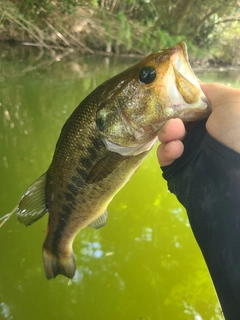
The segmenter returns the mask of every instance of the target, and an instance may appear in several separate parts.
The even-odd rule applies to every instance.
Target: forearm
[[[181,203],[185,206],[194,235],[201,249],[212,278],[226,319],[231,320],[240,319],[240,247],[240,155],[222,145],[213,139],[207,133],[200,141],[198,136],[202,135],[203,128],[195,130],[195,137],[186,143],[183,158],[174,162],[175,169],[171,166],[163,168],[164,172],[164,177],[168,180],[169,190],[175,194]],[[188,159],[188,152],[190,150],[189,155],[192,159]]]

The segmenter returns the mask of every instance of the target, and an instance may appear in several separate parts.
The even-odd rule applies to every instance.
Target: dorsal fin
[[[45,201],[45,193],[46,177],[46,173],[45,173],[28,188],[21,199],[17,209],[17,217],[19,221],[27,226],[31,225],[33,223],[41,218],[47,211]]]

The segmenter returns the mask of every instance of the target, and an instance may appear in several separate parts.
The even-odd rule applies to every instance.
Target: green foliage
[[[235,0],[224,1],[212,0],[210,6],[208,0],[197,1],[193,0],[90,0],[85,1],[81,0],[1,0],[0,9],[3,13],[0,23],[0,37],[5,38],[9,34],[14,34],[14,38],[20,38],[43,44],[53,44],[58,47],[79,47],[87,51],[95,50],[120,53],[124,52],[146,54],[150,52],[175,45],[178,41],[185,41],[193,54],[200,59],[207,52],[208,57],[215,57],[224,61],[233,61],[237,64],[240,59],[239,44],[240,32],[239,28],[240,14],[240,8]],[[12,29],[17,32],[7,32]]]
[[[98,0],[91,0],[91,4],[93,7],[93,8],[97,9],[98,7]]]
[[[64,13],[71,14],[75,10],[78,4],[78,0],[58,0],[54,1],[48,0],[12,0],[11,2],[18,8],[19,12],[25,16],[25,17],[34,18],[36,19],[37,16],[47,16],[52,13],[56,10],[62,12],[60,13],[66,14]]]
[[[126,46],[127,51],[128,50],[131,48],[132,42],[132,29],[128,20],[127,17],[122,10],[118,13],[117,17],[119,22],[119,32],[117,38],[117,40],[121,42],[124,41]]]
[[[223,63],[230,63],[236,65],[240,63],[239,55],[240,41],[240,26],[238,21],[229,21],[222,24],[219,24],[211,35],[211,42],[216,44],[211,48],[212,54],[220,61]],[[218,35],[221,34],[221,37]]]

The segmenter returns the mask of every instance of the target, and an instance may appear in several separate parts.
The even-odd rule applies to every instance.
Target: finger
[[[160,142],[165,143],[169,142],[173,140],[182,140],[185,136],[186,133],[184,125],[181,119],[175,118],[176,119],[171,119],[159,130],[158,137],[160,141]]]
[[[240,117],[240,90],[238,89],[228,87],[218,83],[206,84],[201,83],[201,86],[203,91],[209,99],[212,106],[213,111],[209,117],[206,124],[206,128],[210,135],[223,144],[229,147],[240,154],[240,133],[239,129]]]
[[[182,142],[183,141],[177,140],[164,144],[165,143],[160,144],[157,150],[157,155],[159,163],[161,166],[165,166],[169,165],[174,161],[181,156],[184,150],[184,146]]]
[[[234,103],[240,103],[240,93],[239,89],[231,88],[228,87],[220,83],[208,83],[210,84],[204,83],[200,83],[202,90],[209,100],[211,104],[213,110],[217,107],[227,104]]]

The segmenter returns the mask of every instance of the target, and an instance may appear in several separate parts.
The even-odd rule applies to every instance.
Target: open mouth
[[[193,85],[200,89],[200,86],[198,80],[193,71],[189,62],[186,44],[183,42],[178,43],[173,49],[173,53],[171,56],[170,60],[172,64],[175,75],[177,73],[187,80]]]
[[[202,91],[199,83],[197,78],[194,73],[190,65],[188,60],[187,49],[185,43],[181,42],[171,49],[172,50],[169,58],[172,69],[165,78],[167,86],[167,90],[171,102],[169,107],[165,108],[165,112],[169,117],[173,116],[182,118],[183,121],[192,121],[196,119],[200,119],[205,118],[209,115],[211,109],[210,104],[206,97]]]

